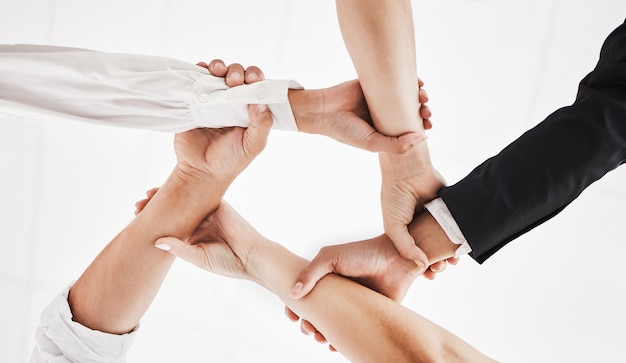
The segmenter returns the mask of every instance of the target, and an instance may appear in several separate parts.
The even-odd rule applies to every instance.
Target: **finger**
[[[431,121],[428,119],[423,119],[423,124],[424,130],[430,130],[432,127],[433,126]]]
[[[301,325],[301,330],[305,335],[309,335],[314,334],[317,330],[311,323],[306,320],[302,320]]]
[[[424,103],[420,108],[420,115],[422,119],[427,120],[428,118],[428,120],[432,117],[432,113],[430,108],[428,105],[424,105]]]
[[[460,258],[459,258],[452,257],[447,259],[447,262],[452,265],[456,265],[460,260]]]
[[[245,70],[244,79],[245,83],[248,84],[264,80],[264,75],[260,68],[259,68],[255,66],[250,66]]]
[[[402,256],[415,262],[421,270],[422,274],[429,265],[427,255],[417,246],[416,246],[413,238],[409,233],[405,225],[395,225],[390,228],[385,228],[389,237],[391,238],[398,251]]]
[[[135,214],[136,215],[138,215],[145,207],[148,204],[149,200],[150,199],[143,199],[135,203],[135,209],[136,207]]]
[[[304,297],[314,288],[317,282],[325,276],[333,271],[333,263],[328,259],[328,255],[324,253],[324,248],[318,254],[300,273],[290,292],[291,297],[297,299]]]
[[[285,314],[292,322],[296,322],[299,320],[299,316],[292,311],[288,306],[285,306],[285,311],[284,309]]]
[[[329,350],[332,352],[337,352],[337,350],[333,345],[329,345]]]
[[[443,260],[430,265],[429,270],[430,270],[436,273],[442,272],[446,269],[447,265],[446,260]]]
[[[318,331],[317,330],[314,334],[314,339],[319,343],[323,343],[321,344],[327,343],[327,341],[325,337]]]
[[[206,257],[206,255],[200,246],[188,244],[177,238],[173,237],[161,237],[155,243],[155,247],[156,247],[171,254],[195,265],[199,267],[203,267],[203,261]]]
[[[422,89],[419,89],[418,94],[418,100],[420,104],[424,104],[428,102],[429,100],[428,94],[427,94],[426,90]]]
[[[429,280],[433,280],[436,277],[437,273],[432,271],[433,270],[428,269],[421,275],[425,278]]]
[[[267,105],[260,104],[258,105],[249,105],[248,109],[249,119],[249,125],[244,134],[244,150],[248,157],[254,157],[260,153],[264,148],[267,142],[267,139],[273,122],[272,115],[267,106]]]
[[[421,80],[422,79],[418,77],[418,87],[420,88],[424,86],[424,82]]]
[[[211,75],[218,77],[225,77],[227,73],[227,68],[224,63],[221,59],[214,59],[209,63],[208,68],[209,71]]]
[[[135,215],[137,215],[145,208],[148,203],[154,196],[158,191],[161,188],[155,187],[150,189],[146,192],[146,194],[147,198],[141,200],[135,203]]]
[[[227,86],[232,87],[242,85],[244,82],[244,69],[242,65],[237,63],[229,64],[226,76],[226,82]]]
[[[152,188],[147,191],[146,192],[146,196],[150,199],[157,193],[160,188],[159,187],[155,187],[153,188]]]
[[[209,68],[208,64],[205,62],[200,62],[196,64],[196,65],[204,68],[208,70]]]
[[[423,126],[425,130],[427,130],[431,129],[433,125],[430,119],[423,119]]]

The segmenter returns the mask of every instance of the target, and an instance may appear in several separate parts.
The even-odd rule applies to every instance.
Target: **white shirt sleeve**
[[[298,131],[287,95],[288,88],[302,89],[296,82],[284,80],[267,80],[248,85],[228,88],[222,78],[211,76],[206,69],[189,63],[169,58],[141,55],[107,53],[83,49],[34,45],[0,45],[0,112],[15,116],[47,120],[54,119],[71,119],[93,123],[170,132],[179,132],[201,127],[248,126],[247,104],[267,104],[274,117],[274,129]]]
[[[460,245],[455,252],[454,258],[455,256],[457,258],[472,251],[471,247],[467,241],[455,220],[444,201],[440,198],[437,198],[432,201],[425,204],[425,207],[441,227],[452,243]]]
[[[31,359],[31,363],[91,362],[96,363],[101,362],[122,363],[126,362],[126,355],[135,337],[137,329],[127,334],[120,335],[110,334],[90,329],[72,320],[72,314],[67,300],[69,295],[70,285],[61,292],[41,314],[35,337],[35,346]]]

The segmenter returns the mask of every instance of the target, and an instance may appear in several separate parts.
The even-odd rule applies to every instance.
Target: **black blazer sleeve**
[[[459,182],[440,191],[439,195],[443,199],[472,248],[471,256],[481,263],[509,242],[556,215],[579,195],[589,185],[624,162],[626,158],[626,22],[612,32],[605,41],[596,68],[580,82],[577,96],[573,105],[559,109],[508,146],[497,155],[485,161]]]

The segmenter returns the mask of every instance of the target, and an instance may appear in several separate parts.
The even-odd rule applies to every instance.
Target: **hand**
[[[390,137],[379,133],[374,129],[365,98],[358,80],[353,80],[329,88],[318,90],[289,90],[289,97],[298,128],[302,132],[325,135],[343,143],[373,152],[403,153],[425,138],[412,132],[398,137]],[[429,129],[433,126],[430,118],[432,114],[429,107],[425,104],[428,100],[428,94],[420,88],[418,99],[422,105],[419,111],[424,121],[424,129]],[[423,82],[418,80],[419,87],[423,87]]]
[[[315,328],[315,326],[308,321],[303,319],[301,322],[301,330],[305,335],[309,335],[313,334],[315,340],[319,343],[324,344],[328,342],[324,335]],[[293,322],[297,322],[300,318],[294,311],[289,308],[290,307],[285,306],[285,313],[288,318]],[[329,344],[329,350],[333,352],[337,352],[337,349],[331,344]]]
[[[399,302],[403,299],[414,279],[425,270],[410,260],[402,257],[387,236],[382,235],[372,239],[333,246],[323,247],[312,261],[301,272],[291,292],[292,297],[301,298],[310,292],[318,281],[327,274],[334,273],[351,278],[363,285]]]
[[[226,202],[222,202],[217,209],[202,221],[186,242],[173,237],[164,237],[157,240],[155,246],[170,253],[207,271],[229,277],[245,279],[252,279],[246,268],[249,256],[255,245],[255,241],[262,239],[258,232]],[[139,201],[135,204],[137,216],[146,206],[160,188],[152,188],[146,192],[146,198]],[[236,231],[236,235],[231,234],[231,231]]]
[[[429,266],[429,268],[421,275],[425,278],[429,280],[433,280],[437,275],[437,274],[442,272],[446,270],[448,264],[453,265],[458,264],[459,258],[452,257],[438,262],[437,262]]]
[[[429,265],[427,257],[421,249],[417,247],[413,238],[408,231],[407,225],[412,221],[415,214],[423,209],[424,203],[436,198],[438,190],[442,188],[445,184],[444,180],[431,164],[427,144],[425,140],[403,154],[381,153],[379,157],[382,177],[381,200],[385,233],[389,236],[402,256],[412,260],[425,269]]]
[[[336,273],[350,278],[396,301],[400,302],[406,294],[410,286],[421,270],[415,263],[400,256],[397,250],[387,236],[383,235],[373,239],[340,245],[330,246],[322,248],[318,254],[300,274],[291,295],[295,298],[300,298],[308,294],[314,287],[317,282],[328,273]],[[315,326],[308,321],[303,319],[301,323],[301,331],[307,335],[313,334],[315,340],[320,343],[326,343],[327,341],[323,334],[317,330]],[[422,276],[432,280],[437,273],[445,270],[446,266],[445,260],[432,265]],[[299,321],[299,316],[286,306],[285,313],[290,320],[295,322]],[[448,262],[455,265],[458,260],[451,257]],[[337,351],[333,346],[329,345],[330,351]]]
[[[272,123],[272,116],[266,105],[250,105],[248,109],[250,120],[249,126],[245,128],[236,127],[215,129],[204,128],[187,131],[183,133],[176,134],[174,145],[178,163],[179,177],[183,179],[192,178],[198,176],[202,177],[208,174],[224,186],[228,186],[237,175],[264,149]]]
[[[264,80],[264,74],[257,66],[251,66],[245,69],[240,64],[236,63],[226,66],[222,60],[214,59],[208,65],[204,62],[197,63],[197,65],[207,69],[211,75],[218,77],[224,77],[226,85],[230,87],[235,87],[244,84],[249,84]]]

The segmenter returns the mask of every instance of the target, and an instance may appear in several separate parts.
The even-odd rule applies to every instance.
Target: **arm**
[[[411,5],[410,0],[391,1],[361,0],[336,0],[337,12],[343,37],[362,85],[374,125],[379,132],[388,135],[400,135],[407,132],[413,132],[421,136],[421,141],[404,153],[381,153],[379,157],[382,177],[381,199],[385,231],[403,256],[413,260],[425,270],[429,264],[427,257],[415,244],[407,229],[407,225],[411,222],[415,209],[421,209],[424,203],[435,198],[437,192],[444,184],[443,179],[432,165],[422,123],[418,115],[419,102],[411,96],[416,92],[416,85],[412,80],[416,78],[415,41]]]
[[[479,262],[483,262],[506,244],[556,215],[577,197],[586,187],[626,161],[626,24],[622,24],[608,36],[602,48],[598,65],[580,83],[577,97],[573,105],[557,110],[538,125],[524,134],[497,155],[485,161],[458,183],[439,192],[472,249],[471,256]]]
[[[201,236],[186,243],[174,238],[164,238],[156,242],[158,246],[209,271],[233,277],[248,279],[257,282],[279,297],[298,314],[315,324],[335,347],[349,359],[356,362],[371,361],[415,362],[430,361],[491,361],[462,340],[426,319],[383,296],[350,280],[334,275],[327,275],[306,298],[294,300],[289,296],[290,288],[299,272],[308,262],[293,254],[280,245],[263,237],[226,203],[222,203],[215,213],[204,221],[201,227],[203,231]]]
[[[217,206],[225,190],[225,185],[216,181],[200,181],[196,178],[190,178],[177,168],[155,196],[152,204],[107,245],[82,275],[70,291],[69,301],[75,321],[91,329],[114,334],[124,334],[134,329],[154,298],[173,261],[170,255],[161,253],[153,248],[154,240],[166,235],[174,235],[187,239],[204,216]],[[211,186],[215,193],[200,193],[203,187]]]
[[[422,123],[417,112],[419,104],[413,95],[417,94],[417,86],[414,81],[417,77],[416,68],[414,31],[411,4],[409,0],[390,1],[368,0],[337,0],[336,5],[339,22],[344,40],[360,80],[376,129],[384,134],[397,136],[409,132],[415,132],[424,136]]]
[[[270,80],[234,88],[228,87],[222,78],[211,76],[205,68],[179,60],[155,56],[99,52],[85,49],[31,45],[0,45],[0,112],[8,113],[16,116],[46,120],[74,120],[105,125],[173,132],[180,132],[200,127],[248,126],[247,104],[268,104],[275,118],[274,128],[297,131],[287,97],[287,91],[290,86],[299,87],[295,82]]]
[[[175,146],[178,162],[174,171],[146,209],[110,243],[86,270],[71,290],[69,300],[76,321],[92,329],[112,333],[126,333],[136,326],[154,298],[172,262],[172,257],[153,248],[154,240],[164,236],[174,236],[185,239],[189,238],[203,218],[217,206],[230,183],[264,147],[271,124],[271,117],[267,111],[261,113],[256,106],[252,106],[250,127],[246,129],[235,128],[226,130],[199,129],[176,135]]]

